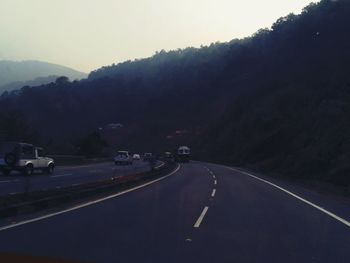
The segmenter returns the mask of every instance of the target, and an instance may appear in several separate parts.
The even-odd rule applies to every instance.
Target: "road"
[[[73,260],[79,262],[243,262],[349,262],[350,236],[349,209],[350,205],[348,201],[328,200],[327,196],[308,195],[306,190],[296,188],[289,192],[288,185],[278,186],[245,173],[222,166],[206,163],[192,162],[183,165],[172,175],[139,189],[80,208],[75,209],[32,222],[24,222],[9,228],[0,228],[0,252],[12,252],[21,254]],[[313,200],[305,199],[300,196],[305,194]],[[338,212],[342,217],[337,217]]]
[[[19,173],[13,172],[9,175],[5,176],[0,173],[0,195],[29,191],[52,189],[52,188],[68,186],[101,180],[122,175],[127,175],[146,171],[150,169],[148,162],[138,161],[134,161],[132,166],[117,166],[112,162],[107,162],[87,165],[69,166],[57,166],[53,175],[48,175],[44,173],[38,172],[31,176],[30,177],[22,175]]]

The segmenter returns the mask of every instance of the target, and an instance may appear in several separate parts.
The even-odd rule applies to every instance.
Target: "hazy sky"
[[[163,49],[168,50],[192,46],[196,47],[218,41],[222,42],[251,35],[260,28],[269,27],[278,18],[292,12],[299,13],[303,7],[314,1],[306,0],[122,0],[0,0],[0,59],[23,60],[40,60],[69,66],[82,71],[88,72],[101,66],[119,62],[130,59],[146,57],[153,55],[155,51]]]

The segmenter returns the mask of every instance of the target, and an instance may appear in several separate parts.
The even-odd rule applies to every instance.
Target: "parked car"
[[[131,155],[130,155],[128,151],[118,151],[116,156],[114,157],[114,161],[116,165],[132,165],[133,159]]]
[[[140,160],[141,158],[139,154],[133,154],[133,160]]]
[[[151,161],[153,157],[152,153],[145,153],[143,157],[143,161],[147,162],[145,161]]]
[[[6,142],[0,144],[0,171],[5,175],[9,175],[13,171],[19,171],[26,175],[32,175],[35,170],[40,170],[48,174],[52,174],[54,172],[55,164],[53,159],[45,156],[42,148],[33,146],[32,144],[15,142]]]

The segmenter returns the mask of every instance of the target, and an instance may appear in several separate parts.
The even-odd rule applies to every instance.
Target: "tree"
[[[78,149],[78,154],[88,157],[96,157],[101,156],[105,147],[107,146],[106,142],[103,140],[98,132],[94,132],[90,134],[89,134],[76,142],[75,145]]]
[[[58,85],[64,85],[68,83],[69,83],[69,78],[65,76],[63,76],[56,78],[55,84],[56,83]]]

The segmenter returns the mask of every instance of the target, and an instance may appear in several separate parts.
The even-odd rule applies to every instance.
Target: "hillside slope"
[[[190,144],[196,158],[212,160],[273,171],[292,176],[322,179],[345,185],[350,185],[350,79],[349,75],[350,61],[350,36],[347,31],[350,26],[350,2],[345,0],[334,1],[324,0],[319,3],[308,6],[301,15],[289,15],[276,21],[271,29],[261,30],[252,37],[227,43],[218,43],[198,49],[192,48],[167,52],[162,51],[149,58],[105,67],[91,73],[86,81],[54,83],[33,89],[25,88],[18,93],[1,97],[0,112],[7,113],[13,110],[20,111],[44,145],[56,150],[55,145],[70,145],[73,150],[76,139],[83,137],[109,123],[122,123],[124,128],[103,133],[113,143],[113,147],[141,151],[162,151],[175,148],[179,144]],[[12,134],[4,131],[8,139]]]

